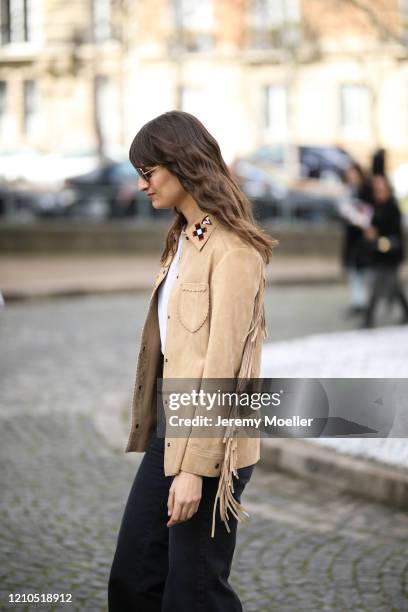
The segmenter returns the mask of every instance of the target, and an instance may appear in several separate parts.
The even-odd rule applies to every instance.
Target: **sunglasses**
[[[160,167],[157,165],[146,169],[139,167],[135,168],[139,176],[143,179],[148,183],[150,182],[151,176],[156,169]]]

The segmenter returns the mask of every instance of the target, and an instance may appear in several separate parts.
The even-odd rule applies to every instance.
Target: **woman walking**
[[[263,339],[267,336],[264,309],[265,268],[276,242],[254,224],[250,204],[230,174],[216,141],[195,117],[184,112],[170,111],[150,121],[136,135],[130,149],[130,159],[139,174],[139,188],[147,193],[155,209],[173,209],[175,216],[167,235],[161,259],[162,266],[155,283],[142,333],[133,399],[132,424],[126,452],[145,452],[130,492],[121,524],[109,581],[109,612],[237,612],[242,610],[240,600],[228,581],[235,547],[237,524],[247,514],[240,502],[242,493],[260,456],[260,436],[159,437],[157,429],[159,421],[156,399],[158,379],[163,379],[163,387],[169,379],[243,379],[259,377]]]
[[[347,197],[341,202],[339,211],[343,219],[344,234],[342,248],[342,263],[344,268],[349,289],[350,303],[346,312],[347,316],[359,316],[365,312],[367,304],[367,290],[371,261],[371,255],[368,251],[364,235],[364,228],[369,224],[372,214],[372,194],[366,176],[359,164],[353,163],[344,171],[343,180],[347,188]]]
[[[370,328],[375,326],[375,312],[381,298],[387,298],[390,304],[394,300],[399,302],[402,311],[401,324],[408,324],[408,300],[405,294],[403,285],[399,276],[399,268],[405,256],[404,247],[404,235],[399,206],[389,182],[385,176],[377,175],[372,178],[373,187],[374,213],[370,226],[364,232],[365,237],[372,249],[372,264],[374,272],[369,300],[362,327]]]

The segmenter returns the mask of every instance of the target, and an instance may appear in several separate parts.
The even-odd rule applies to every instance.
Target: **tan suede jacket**
[[[178,274],[173,285],[168,304],[168,314],[163,371],[163,387],[166,379],[183,378],[195,379],[220,378],[258,378],[260,371],[263,339],[267,336],[264,312],[265,265],[259,252],[218,221],[214,215],[204,214],[182,232],[183,245]],[[220,438],[178,437],[165,439],[164,471],[166,476],[178,474],[181,470],[204,476],[219,477],[219,486],[214,505],[212,533],[213,538],[217,500],[220,500],[220,515],[228,531],[228,509],[240,520],[245,520],[246,512],[233,496],[233,474],[239,468],[254,464],[260,459],[260,437],[240,437],[231,435],[227,440]],[[125,452],[142,452],[146,450],[151,435],[157,423],[156,400],[157,375],[161,352],[157,305],[157,289],[166,276],[173,257],[171,253],[157,276],[141,337],[133,399],[131,430]]]

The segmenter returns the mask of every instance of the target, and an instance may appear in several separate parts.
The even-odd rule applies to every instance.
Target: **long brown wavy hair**
[[[144,167],[163,165],[178,178],[182,186],[194,199],[202,210],[214,216],[218,221],[238,234],[244,241],[257,249],[267,265],[270,261],[272,250],[278,243],[256,224],[253,215],[251,203],[242,191],[233,177],[222,157],[218,143],[199,120],[191,114],[180,111],[169,111],[155,118],[144,125],[136,135],[130,147],[129,158],[134,167]],[[161,262],[164,263],[169,253],[176,251],[178,238],[186,222],[184,215],[175,208],[175,218],[168,231],[165,247],[161,256]]]

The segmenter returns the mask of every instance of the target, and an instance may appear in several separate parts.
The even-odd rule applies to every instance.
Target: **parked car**
[[[9,182],[17,181],[26,179],[25,173],[29,172],[38,177],[41,172],[42,167],[46,169],[46,165],[44,162],[45,156],[44,156],[30,148],[26,147],[22,148],[4,149],[0,150],[0,179]]]
[[[250,156],[250,160],[259,163],[264,163],[283,168],[287,167],[288,155],[292,153],[299,164],[299,175],[306,178],[330,178],[336,180],[340,180],[343,172],[350,164],[355,163],[354,158],[342,148],[334,146],[295,145],[294,149],[290,150],[290,145],[273,145],[260,147]]]
[[[0,179],[5,187],[0,212],[5,216],[23,221],[45,216],[59,216],[65,212],[66,203],[61,189],[65,178],[76,172],[93,170],[97,166],[98,158],[94,151],[75,151],[58,154],[43,154],[31,148],[4,149],[0,150]]]
[[[8,220],[12,219],[22,222],[32,221],[36,219],[37,215],[37,194],[34,195],[18,184],[18,182],[9,183],[0,178],[0,217]]]
[[[43,154],[30,148],[26,148],[8,149],[0,150],[0,178],[10,182],[17,181],[49,189],[59,188],[64,179],[75,174],[88,172],[96,168],[98,164],[98,156],[94,150],[81,150],[62,153],[55,153]]]
[[[326,183],[317,179],[298,177],[291,177],[270,164],[238,159],[232,164],[231,169],[244,192],[253,203],[255,216],[260,220],[270,218],[295,219],[311,221],[327,221],[338,219],[338,202],[344,195],[344,186],[339,183]]]
[[[138,191],[136,171],[129,161],[116,161],[108,160],[93,171],[88,173],[66,179],[61,195],[66,204],[66,215],[71,216],[99,216],[105,218],[115,218],[139,216],[156,216],[157,211],[153,209],[150,202],[144,193]]]
[[[259,220],[281,216],[285,207],[289,191],[287,186],[269,171],[261,166],[244,159],[238,159],[232,164],[231,169],[243,191],[252,202],[254,206],[254,211],[255,215]]]

